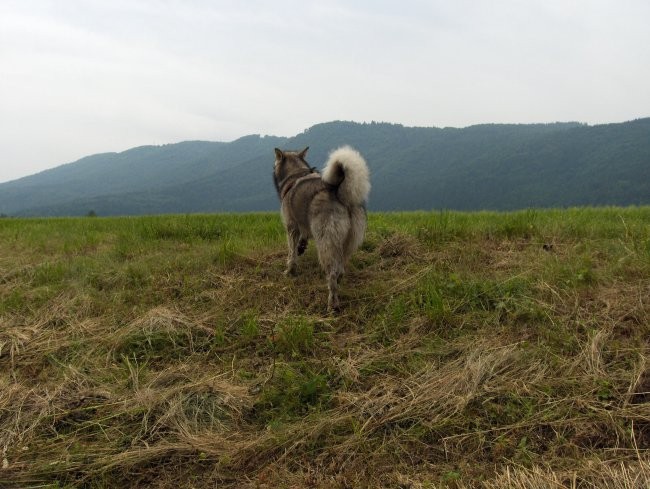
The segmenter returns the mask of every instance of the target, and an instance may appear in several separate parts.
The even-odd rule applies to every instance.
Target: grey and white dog
[[[308,148],[298,152],[275,149],[274,182],[281,202],[281,216],[287,232],[289,252],[286,273],[292,275],[296,274],[296,258],[304,252],[309,239],[313,238],[317,249],[319,261],[326,274],[329,294],[328,310],[338,310],[340,306],[337,289],[347,261],[363,240],[366,227],[366,203],[370,189],[369,172],[365,160],[357,151],[347,145],[331,152],[322,174],[308,164],[305,158]]]

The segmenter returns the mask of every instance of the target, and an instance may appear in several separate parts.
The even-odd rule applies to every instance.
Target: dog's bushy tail
[[[340,199],[345,205],[352,206],[364,205],[367,201],[370,190],[369,171],[366,162],[359,152],[348,146],[344,146],[333,151],[330,155],[322,174],[322,178],[327,184],[338,187],[338,195]]]

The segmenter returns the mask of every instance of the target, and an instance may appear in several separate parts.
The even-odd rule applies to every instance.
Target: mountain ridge
[[[368,206],[372,210],[454,209],[459,210],[507,210],[531,207],[561,207],[577,205],[638,205],[650,202],[650,117],[626,122],[590,126],[576,122],[525,124],[483,124],[460,128],[410,127],[392,123],[337,121],[317,124],[292,137],[247,135],[230,142],[191,141],[155,146],[141,146],[117,153],[100,153],[30,176],[0,184],[0,213],[19,216],[86,215],[90,210],[100,215],[111,215],[276,210],[278,203],[270,176],[275,145],[290,150],[311,146],[308,158],[309,163],[320,168],[331,150],[348,143],[362,153],[370,165],[373,188]]]

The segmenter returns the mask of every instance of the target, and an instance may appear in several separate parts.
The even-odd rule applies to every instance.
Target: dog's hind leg
[[[328,310],[332,313],[340,310],[340,303],[338,295],[338,288],[339,282],[344,272],[343,255],[338,243],[327,240],[325,242],[321,241],[316,241],[319,259],[326,276],[328,289]]]
[[[328,310],[334,312],[340,310],[340,303],[338,295],[338,285],[343,272],[342,268],[334,267],[328,271]]]
[[[345,227],[346,222],[339,222],[340,227],[335,223],[331,226],[321,228],[315,240],[320,264],[326,275],[328,288],[328,311],[338,311],[340,307],[338,292],[338,284],[344,272],[344,255],[340,236],[344,235],[347,230]]]
[[[287,267],[285,271],[285,275],[296,275],[297,271],[296,263],[297,257],[300,253],[300,234],[298,230],[291,230],[287,229],[287,235],[289,252],[287,262]]]

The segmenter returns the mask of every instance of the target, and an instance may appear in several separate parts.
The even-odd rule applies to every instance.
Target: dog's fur
[[[338,295],[338,283],[344,271],[344,265],[363,240],[366,226],[366,203],[370,189],[368,166],[362,156],[354,149],[344,146],[331,153],[321,176],[305,159],[308,148],[298,152],[275,150],[274,181],[281,203],[281,216],[287,232],[289,252],[286,273],[292,275],[296,274],[296,258],[305,251],[308,239],[313,237],[321,266],[326,273],[329,293],[328,306],[329,310],[338,310],[340,306]]]

